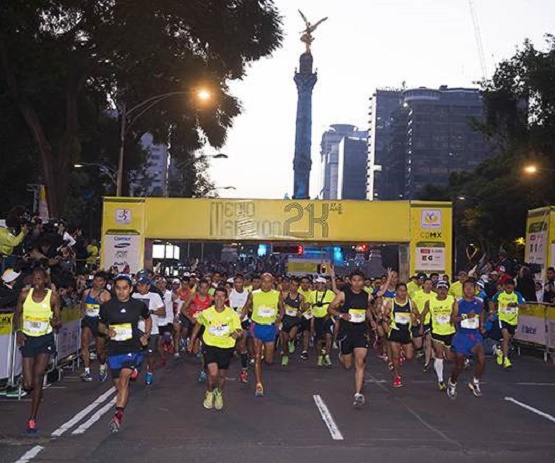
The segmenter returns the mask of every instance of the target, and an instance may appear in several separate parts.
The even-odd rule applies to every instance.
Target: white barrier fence
[[[527,303],[525,307],[519,313],[519,321],[517,330],[514,337],[515,342],[518,344],[535,348],[543,352],[546,363],[550,356],[555,362],[555,306],[549,304],[537,303]]]
[[[81,330],[80,323],[80,308],[77,306],[63,309],[61,313],[62,319],[62,326],[55,335],[55,339],[57,354],[51,361],[47,372],[51,372],[69,363],[78,362],[79,358]],[[0,382],[14,388],[17,384],[17,379],[22,373],[22,356],[16,344],[15,336],[13,333],[13,324],[14,312],[0,312]]]

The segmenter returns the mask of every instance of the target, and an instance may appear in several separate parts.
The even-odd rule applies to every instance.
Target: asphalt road
[[[266,394],[264,398],[254,398],[254,384],[243,385],[238,382],[239,362],[235,360],[229,372],[224,411],[206,411],[202,406],[205,387],[197,382],[198,362],[191,357],[169,362],[167,367],[156,372],[154,385],[146,387],[141,379],[133,385],[121,432],[117,435],[110,435],[108,423],[113,413],[111,384],[80,383],[77,372],[69,372],[65,378],[47,389],[38,422],[41,433],[35,437],[25,436],[24,428],[30,402],[0,399],[0,462],[22,461],[43,462],[170,462],[282,462],[292,460],[312,462],[427,462],[432,460],[455,462],[502,462],[555,461],[555,367],[532,357],[516,357],[512,372],[501,371],[489,358],[482,388],[484,397],[475,399],[465,385],[472,372],[464,372],[459,382],[458,398],[453,402],[437,389],[434,372],[424,373],[420,364],[414,362],[404,367],[404,388],[393,389],[391,373],[371,352],[367,364],[366,405],[358,411],[352,407],[353,373],[340,370],[335,357],[333,368],[324,370],[317,368],[313,357],[307,363],[295,358],[286,369],[276,364],[265,370]],[[329,429],[314,397],[318,395],[331,417]]]

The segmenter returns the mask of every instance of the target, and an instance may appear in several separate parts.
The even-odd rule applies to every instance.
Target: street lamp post
[[[116,186],[116,196],[120,197],[122,195],[125,140],[126,134],[138,119],[151,108],[167,98],[177,95],[188,95],[195,92],[199,100],[204,101],[210,99],[212,95],[205,88],[197,91],[188,91],[170,92],[151,97],[136,105],[128,110],[125,102],[121,104],[120,113],[119,155],[118,158],[118,166]],[[132,117],[134,113],[138,114],[127,124],[127,118]]]
[[[81,162],[81,163],[74,164],[74,168],[92,167],[96,167],[103,173],[110,178],[111,182],[117,187],[117,177],[118,173],[113,169],[105,165],[98,163]]]

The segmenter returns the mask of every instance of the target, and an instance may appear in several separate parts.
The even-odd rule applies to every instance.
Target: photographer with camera
[[[13,252],[14,248],[20,245],[29,231],[29,228],[27,224],[20,225],[20,221],[18,217],[10,214],[5,220],[6,227],[0,227],[0,272],[2,272],[8,267],[14,267],[17,262]]]

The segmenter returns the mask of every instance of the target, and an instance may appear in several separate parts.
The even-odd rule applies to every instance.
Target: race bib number
[[[396,313],[395,316],[395,323],[397,324],[404,325],[408,325],[410,322],[411,317],[410,314],[404,313]]]
[[[479,319],[476,317],[472,318],[468,318],[461,321],[461,327],[467,329],[478,329],[479,327]]]
[[[312,319],[313,317],[312,311],[311,310],[307,310],[307,311],[303,313],[303,317],[308,320]]]
[[[436,315],[436,320],[437,324],[441,325],[445,325],[449,324],[451,319],[450,315],[438,315],[437,317]]]
[[[126,341],[132,339],[132,327],[131,323],[125,323],[121,324],[112,325],[109,327],[115,331],[115,336],[111,340],[118,341]]]
[[[259,316],[263,318],[270,318],[274,317],[276,313],[276,309],[271,307],[260,307],[258,311]]]
[[[85,312],[87,316],[92,317],[98,317],[99,315],[100,306],[97,304],[86,304],[85,308]]]
[[[50,325],[49,319],[32,317],[28,317],[24,319],[23,326],[23,331],[31,335],[38,336],[48,334],[49,329]]]
[[[501,312],[508,315],[513,315],[517,314],[517,307],[503,307],[505,308],[501,308]]]
[[[297,310],[292,308],[286,308],[286,315],[293,317],[296,317],[297,315]]]
[[[229,330],[229,326],[227,325],[215,325],[213,326],[209,326],[208,329],[209,333],[213,336],[219,337],[228,336],[230,331]]]
[[[362,309],[350,309],[348,313],[349,313],[350,317],[350,321],[353,323],[361,323],[365,321],[366,319],[366,310]]]

